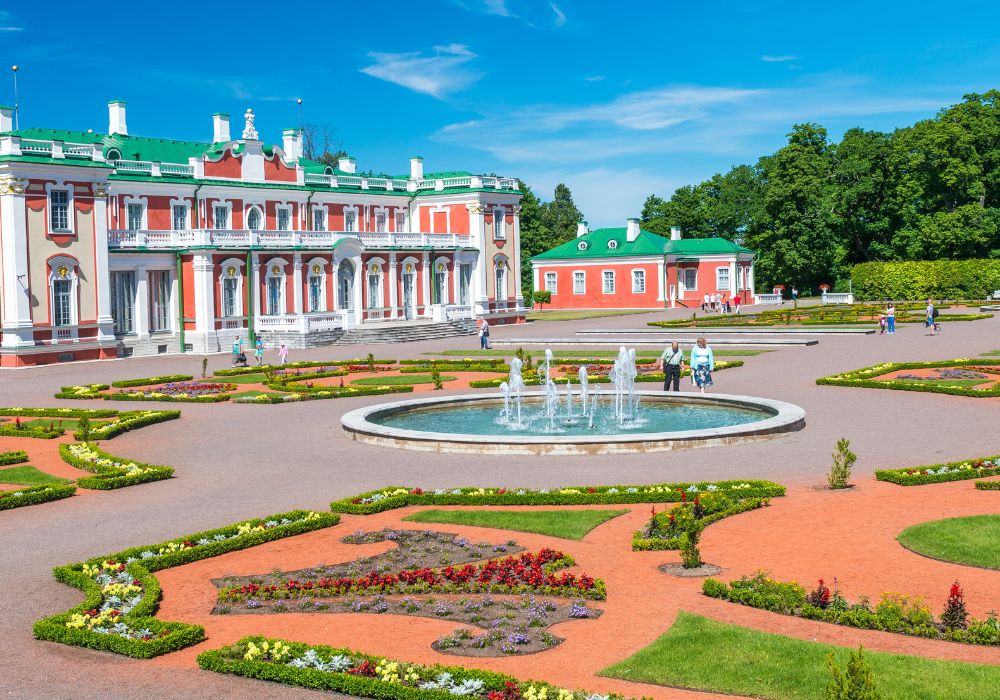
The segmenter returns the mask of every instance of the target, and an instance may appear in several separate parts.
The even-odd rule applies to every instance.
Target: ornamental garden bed
[[[927,392],[979,398],[1000,397],[1000,360],[962,358],[953,360],[901,363],[885,363],[817,379],[816,384],[823,385]]]
[[[1000,474],[1000,455],[989,457],[908,468],[875,470],[875,475],[877,480],[889,482],[904,486],[912,486],[981,478]],[[1000,482],[981,482],[985,483],[996,483],[1000,486]]]
[[[512,541],[505,544],[473,543],[448,532],[389,530],[368,533],[359,531],[341,541],[360,545],[391,540],[398,547],[383,554],[333,566],[320,566],[290,572],[226,577],[211,581],[220,590],[213,614],[322,613],[369,613],[437,618],[482,628],[480,635],[462,628],[432,643],[442,653],[475,656],[493,656],[531,653],[551,648],[563,640],[547,632],[549,626],[569,620],[595,618],[601,613],[583,602],[603,595],[603,584],[585,575],[557,574],[557,570],[573,564],[572,558],[549,548],[531,554]],[[453,594],[462,592],[480,594],[458,598]],[[521,598],[511,599],[509,594],[519,592]]]
[[[694,486],[679,490],[681,503],[659,513],[652,509],[650,520],[643,529],[633,533],[632,549],[638,551],[681,549],[685,535],[694,526],[700,531],[711,524],[732,516],[769,505],[769,498],[756,496],[744,497],[737,492],[707,488],[703,494]]]

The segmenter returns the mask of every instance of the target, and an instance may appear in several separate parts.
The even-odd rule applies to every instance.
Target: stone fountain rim
[[[345,434],[352,439],[373,444],[425,451],[467,453],[538,454],[628,453],[678,449],[688,447],[729,444],[761,439],[801,429],[805,424],[805,412],[800,406],[774,399],[726,394],[702,394],[698,392],[668,392],[647,390],[634,392],[640,397],[682,403],[719,405],[768,411],[773,414],[762,420],[738,425],[683,431],[584,436],[523,436],[483,435],[421,431],[386,426],[371,422],[371,418],[418,409],[432,407],[458,406],[471,403],[501,403],[504,396],[500,393],[476,394],[410,399],[359,408],[342,415],[341,422]],[[524,399],[544,399],[544,392],[523,392]]]

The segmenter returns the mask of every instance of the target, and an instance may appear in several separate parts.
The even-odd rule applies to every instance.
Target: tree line
[[[779,284],[815,287],[822,283],[843,286],[854,264],[866,262],[986,258],[1000,258],[1000,90],[983,93],[966,95],[961,103],[943,109],[934,117],[888,133],[855,128],[848,130],[839,142],[832,141],[822,126],[812,123],[794,125],[784,147],[750,165],[738,165],[701,183],[678,188],[669,199],[649,195],[642,212],[643,228],[667,236],[671,225],[681,225],[686,237],[717,236],[737,241],[758,252],[756,275],[761,288]]]

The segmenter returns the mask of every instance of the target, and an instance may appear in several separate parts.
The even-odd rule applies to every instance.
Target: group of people
[[[705,312],[730,313],[734,310],[738,315],[742,299],[738,293],[730,300],[727,294],[718,293],[712,294],[706,293],[703,297],[702,310]]]
[[[690,352],[689,364],[693,384],[704,394],[706,388],[713,385],[712,376],[714,369],[714,354],[705,337],[699,337]],[[655,366],[664,373],[663,391],[680,391],[680,380],[685,364],[684,352],[680,349],[678,341],[673,341],[670,347],[663,351]]]
[[[247,356],[244,351],[244,344],[241,336],[238,335],[233,341],[232,350],[232,365],[235,367],[241,365],[244,367],[248,366]],[[264,363],[264,346],[263,339],[258,335],[254,344],[254,356],[257,366],[262,366]],[[279,347],[277,351],[278,357],[278,364],[285,365],[287,362],[289,350],[285,343],[280,343]]]
[[[880,314],[878,320],[880,335],[885,334],[895,334],[896,308],[893,302],[889,301]],[[927,305],[925,309],[925,317],[924,326],[929,329],[929,335],[938,335],[941,331],[941,326],[938,320],[939,314],[939,310],[935,305],[933,299],[928,299]]]

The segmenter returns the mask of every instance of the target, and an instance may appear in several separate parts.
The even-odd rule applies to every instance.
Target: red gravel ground
[[[970,482],[907,488],[873,482],[872,470],[935,463],[995,454],[1000,402],[931,394],[815,386],[815,378],[879,363],[972,357],[1000,347],[1000,319],[950,324],[944,316],[945,333],[932,337],[905,325],[895,336],[821,337],[819,346],[786,349],[746,359],[746,367],[717,374],[715,391],[778,398],[803,406],[808,416],[804,431],[763,442],[648,455],[563,457],[431,455],[353,443],[342,435],[338,422],[343,412],[394,398],[368,397],[275,406],[177,405],[184,417],[121,436],[106,445],[112,453],[177,469],[173,479],[0,513],[0,630],[0,690],[10,697],[45,698],[289,698],[329,696],[198,671],[192,667],[193,649],[150,662],[31,640],[31,622],[79,603],[81,594],[53,580],[51,567],[256,516],[302,507],[325,509],[330,500],[393,483],[431,488],[466,485],[550,487],[569,484],[643,483],[726,478],[770,478],[792,487],[768,509],[747,513],[711,526],[704,535],[703,558],[722,567],[724,580],[763,568],[811,588],[817,578],[837,581],[850,598],[893,590],[925,596],[938,613],[952,580],[960,579],[974,614],[1000,607],[1000,573],[932,561],[902,549],[893,538],[908,525],[945,516],[998,512],[995,492],[977,492]],[[699,596],[700,581],[676,579],[655,570],[660,563],[679,560],[676,552],[632,553],[628,539],[649,513],[646,505],[601,526],[582,542],[557,541],[535,535],[478,531],[477,537],[501,540],[511,537],[528,546],[554,543],[577,558],[581,568],[608,581],[609,595],[601,619],[562,625],[554,632],[568,640],[551,651],[520,658],[460,659],[464,662],[598,690],[617,687],[632,695],[702,698],[706,695],[595,678],[592,672],[646,645],[667,629],[679,609],[802,638],[1000,664],[999,650],[836,627],[758,611]],[[207,576],[282,568],[361,556],[365,547],[341,545],[336,540],[354,529],[398,521],[404,510],[367,518],[347,518],[335,529],[163,572],[165,619],[206,620],[214,647],[242,633],[240,616],[207,617],[215,593]],[[255,631],[337,643],[411,659],[457,661],[432,651],[429,642],[456,624],[413,618],[398,621],[371,615],[325,615],[310,626],[307,614],[269,615]],[[62,386],[134,376],[200,372],[201,357],[171,356],[0,371],[0,404],[18,406],[66,406],[51,396]],[[569,337],[580,328],[637,328],[647,321],[688,315],[680,312],[493,329],[493,337]],[[479,345],[475,336],[393,346],[333,347],[299,352],[295,359],[343,359],[368,354],[420,357],[422,352]],[[859,458],[851,493],[819,492],[836,439],[847,436]],[[32,441],[26,446],[36,466],[59,465],[56,441]],[[163,405],[112,401],[102,406],[130,409]],[[228,353],[209,359],[212,368],[229,366]],[[473,529],[439,526],[442,530],[468,532]]]

